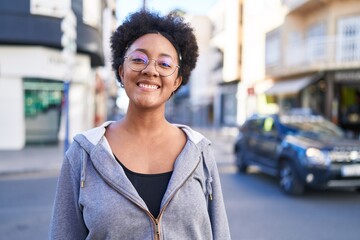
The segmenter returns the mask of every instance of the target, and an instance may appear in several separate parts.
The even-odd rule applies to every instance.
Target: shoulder
[[[81,133],[74,137],[74,140],[79,142],[81,145],[82,140],[80,139],[84,137],[93,145],[97,145],[103,137],[106,131],[106,128],[114,121],[108,121],[99,126],[88,130]]]
[[[203,146],[210,145],[211,143],[204,135],[190,127],[190,126],[179,124],[172,124],[182,130],[186,135],[188,139],[198,146]]]
[[[195,145],[197,149],[201,152],[204,163],[210,169],[214,169],[214,168],[216,164],[215,157],[212,148],[212,144],[210,140],[201,133],[197,131],[186,125],[177,124],[173,124],[183,130],[187,136],[188,139]]]
[[[100,126],[93,128],[78,134],[74,137],[74,140],[65,154],[65,160],[69,162],[69,164],[74,168],[78,168],[75,166],[77,166],[82,158],[85,157],[84,154],[90,154],[93,148],[100,143],[103,138],[106,128],[112,122],[106,122]]]

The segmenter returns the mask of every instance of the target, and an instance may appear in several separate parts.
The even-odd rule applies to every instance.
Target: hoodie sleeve
[[[212,192],[212,196],[210,196],[209,205],[209,214],[212,226],[214,240],[227,240],[231,239],[227,216],[224,203],[221,185],[220,178],[218,170],[213,153],[209,149],[209,152],[205,153],[205,161],[210,162],[210,174],[211,174],[210,178],[212,179],[211,184]]]
[[[80,171],[76,175],[74,169],[69,160],[68,157],[65,157],[61,170],[58,182],[55,198],[53,209],[52,217],[50,225],[49,239],[54,240],[67,239],[65,240],[74,239],[85,239],[88,233],[88,231],[83,220],[82,212],[78,203],[80,187]]]

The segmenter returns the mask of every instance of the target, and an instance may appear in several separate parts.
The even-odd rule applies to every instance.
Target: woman
[[[229,231],[217,167],[207,139],[187,126],[171,124],[165,119],[165,105],[168,100],[180,87],[188,82],[191,70],[195,67],[198,51],[196,40],[191,27],[176,15],[161,16],[155,13],[142,11],[130,15],[112,36],[111,42],[113,65],[117,78],[129,97],[129,104],[126,116],[117,122],[106,122],[101,126],[76,136],[72,145],[66,153],[58,184],[50,232],[50,239],[207,239],[230,239]]]

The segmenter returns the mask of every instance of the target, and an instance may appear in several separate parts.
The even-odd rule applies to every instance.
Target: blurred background
[[[16,209],[15,199],[26,199],[29,195],[19,188],[22,184],[10,180],[21,175],[17,181],[28,181],[32,172],[41,172],[41,177],[46,178],[52,173],[43,218],[42,227],[47,224],[56,182],[54,177],[58,172],[62,159],[63,149],[75,134],[96,126],[108,120],[118,120],[126,113],[127,97],[116,81],[110,62],[109,39],[112,33],[128,14],[142,8],[159,11],[164,14],[174,11],[179,13],[194,27],[199,46],[200,56],[196,67],[187,86],[182,87],[168,103],[166,115],[171,122],[187,124],[199,129],[218,142],[218,153],[222,173],[233,173],[232,149],[238,129],[248,117],[256,113],[274,113],[286,111],[293,108],[308,108],[320,114],[344,130],[349,137],[359,139],[360,135],[360,0],[195,0],[170,1],[150,0],[1,0],[0,5],[0,170],[2,200],[0,209],[1,233],[12,233],[13,239],[21,239],[22,235],[13,235],[16,231],[26,230],[30,223],[19,223],[14,220],[19,213],[10,210],[12,205]],[[261,237],[255,238],[251,233],[237,232],[238,218],[232,215],[230,221],[235,240],[245,236],[249,239],[304,239],[274,234],[274,238]],[[225,192],[227,207],[233,206],[232,194]],[[346,228],[340,233],[352,240],[351,230]],[[44,239],[45,230],[33,230],[42,234],[33,239]],[[340,239],[318,234],[315,239]],[[34,198],[34,203],[28,203],[29,209],[43,200]],[[345,193],[345,202],[356,200]],[[5,189],[13,193],[5,197]],[[358,197],[356,212],[360,214]],[[250,226],[251,232],[256,233],[255,226]],[[36,185],[41,193],[42,185]],[[275,188],[276,184],[269,182]]]
[[[299,107],[311,108],[341,127],[354,137],[359,138],[360,124],[360,42],[360,2],[356,0],[336,1],[282,0],[227,0],[166,2],[153,0],[142,1],[88,0],[49,0],[11,1],[3,0],[0,6],[0,71],[0,110],[2,117],[0,121],[0,149],[21,149],[29,143],[56,142],[65,138],[72,139],[75,133],[88,129],[110,119],[118,119],[126,112],[127,98],[116,82],[110,63],[109,37],[128,13],[143,7],[165,13],[176,10],[195,28],[200,50],[199,61],[188,86],[182,88],[168,104],[167,116],[171,121],[204,127],[239,127],[246,118],[254,113],[271,113]]]

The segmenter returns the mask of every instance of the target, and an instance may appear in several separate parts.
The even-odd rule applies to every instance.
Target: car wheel
[[[294,166],[290,161],[283,161],[280,166],[280,173],[279,171],[280,179],[280,186],[283,191],[288,194],[293,195],[299,195],[303,193],[305,188],[304,189],[304,184],[302,183],[301,182]]]
[[[245,161],[244,158],[244,153],[240,150],[239,149],[236,153],[236,164],[239,172],[245,173],[247,170],[248,166]]]

